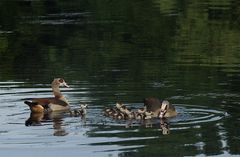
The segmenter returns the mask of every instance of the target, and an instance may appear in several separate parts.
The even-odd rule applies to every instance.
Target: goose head
[[[159,118],[163,118],[164,116],[167,112],[169,108],[170,104],[167,100],[164,100],[162,103],[159,115]]]
[[[67,84],[63,78],[55,78],[52,83],[52,86],[65,87],[69,88],[68,84]]]

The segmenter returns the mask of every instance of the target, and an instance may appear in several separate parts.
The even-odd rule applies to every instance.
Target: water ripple
[[[180,112],[177,118],[176,118],[171,121],[177,125],[189,125],[205,123],[210,122],[221,120],[224,117],[228,115],[225,111],[216,110],[214,109],[210,109],[206,106],[202,106],[196,105],[198,106],[190,105],[181,104],[176,106],[179,111]]]

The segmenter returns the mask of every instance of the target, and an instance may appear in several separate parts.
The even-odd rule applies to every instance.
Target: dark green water
[[[240,2],[236,0],[181,0],[165,0],[135,1],[123,0],[119,1],[111,0],[53,0],[49,1],[27,0],[2,0],[0,4],[0,148],[1,154],[16,156],[38,156],[42,155],[75,156],[118,156],[123,157],[134,156],[240,156],[240,131],[239,127],[240,117]],[[102,115],[102,109],[107,106],[113,106],[117,101],[121,101],[130,106],[136,108],[143,105],[143,98],[151,96],[169,100],[175,105],[179,114],[176,118],[169,119],[170,135],[163,135],[159,120],[154,120],[142,123],[138,121],[121,121],[113,120]],[[52,95],[50,84],[54,77],[63,77],[72,88],[61,90],[75,109],[81,101],[89,104],[88,114],[85,120],[78,117],[71,117],[64,114],[51,114],[33,126],[25,126],[25,122],[30,116],[30,112],[22,99],[32,97],[48,97]]]

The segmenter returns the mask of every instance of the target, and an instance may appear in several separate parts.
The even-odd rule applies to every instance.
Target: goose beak
[[[161,111],[159,115],[159,119],[160,117],[161,119],[165,117],[164,116],[165,112],[163,111]]]
[[[63,82],[63,86],[69,88],[69,84],[68,86],[66,82]]]

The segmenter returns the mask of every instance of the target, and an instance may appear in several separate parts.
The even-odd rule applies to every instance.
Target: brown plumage
[[[67,110],[70,108],[67,100],[61,93],[59,88],[60,86],[69,87],[65,81],[61,78],[57,78],[53,80],[52,84],[52,88],[54,96],[55,97],[47,98],[31,98],[24,102],[26,104],[29,106],[31,111],[34,112],[54,111],[61,110]]]
[[[155,98],[145,98],[144,101],[144,106],[146,106],[148,112],[149,111],[153,111],[153,112],[161,108],[161,104],[162,105],[159,99]]]
[[[144,106],[146,106],[147,110],[148,111],[152,111],[153,113],[152,117],[166,118],[173,117],[177,115],[177,113],[174,106],[167,101],[165,100],[161,102],[159,99],[155,98],[147,98],[145,99],[144,100]]]

